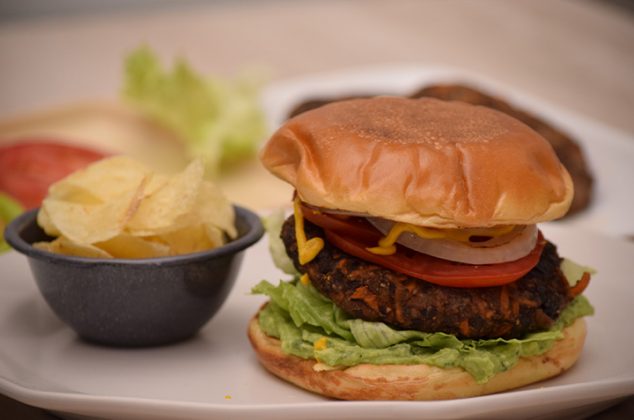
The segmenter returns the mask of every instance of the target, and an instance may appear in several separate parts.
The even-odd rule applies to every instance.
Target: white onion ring
[[[513,261],[517,260],[527,255],[534,249],[537,239],[537,227],[534,225],[519,226],[507,234],[482,242],[467,243],[445,239],[430,239],[422,238],[410,232],[406,232],[400,235],[397,242],[402,245],[419,252],[439,258],[469,264],[494,264]],[[369,222],[385,235],[389,232],[394,222],[379,218],[368,218]]]

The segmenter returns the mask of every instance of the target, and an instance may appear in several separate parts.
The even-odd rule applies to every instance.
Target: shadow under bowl
[[[239,270],[245,249],[257,242],[263,235],[263,228],[258,215],[244,208],[235,205],[237,238],[220,247],[206,251],[176,256],[142,259],[98,259],[61,255],[34,248],[32,244],[39,241],[51,240],[36,223],[37,209],[26,212],[8,225],[5,232],[6,241],[17,251],[27,256],[28,262],[40,292],[55,314],[81,337],[91,342],[114,346],[134,347],[162,345],[183,340],[192,336],[216,314],[231,290]]]

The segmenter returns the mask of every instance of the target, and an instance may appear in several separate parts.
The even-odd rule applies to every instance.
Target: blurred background
[[[634,84],[628,82],[634,68],[632,10],[632,1],[547,0],[506,2],[502,1],[396,1],[388,5],[380,1],[307,1],[273,0],[217,1],[117,0],[107,2],[62,0],[50,1],[0,1],[0,51],[2,55],[0,89],[0,116],[8,116],[79,98],[116,95],[120,87],[122,56],[141,43],[150,43],[166,60],[180,54],[204,72],[232,75],[248,66],[260,66],[270,70],[270,78],[276,79],[328,70],[387,63],[447,64],[478,72],[550,101],[632,132],[634,128],[631,112]]]

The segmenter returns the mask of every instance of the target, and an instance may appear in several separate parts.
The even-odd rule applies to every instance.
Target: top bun
[[[564,216],[574,195],[571,178],[546,140],[520,121],[492,109],[459,102],[447,102],[434,99],[411,99],[392,97],[377,97],[336,102],[301,114],[287,121],[272,137],[261,152],[261,161],[273,174],[293,185],[302,201],[315,206],[362,213],[397,221],[438,228],[486,227],[502,224],[531,224]]]

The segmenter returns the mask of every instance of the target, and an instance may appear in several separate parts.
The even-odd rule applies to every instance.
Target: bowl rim
[[[241,218],[247,223],[248,229],[245,234],[219,247],[208,250],[192,253],[171,256],[133,259],[119,258],[97,258],[73,256],[54,253],[35,248],[21,237],[20,233],[30,224],[36,223],[36,218],[39,208],[28,210],[16,218],[7,225],[4,232],[6,242],[15,250],[29,257],[54,261],[64,261],[78,264],[97,265],[128,265],[132,266],[155,265],[176,265],[186,262],[210,259],[238,253],[259,241],[265,232],[259,216],[253,211],[234,204],[236,219]]]

